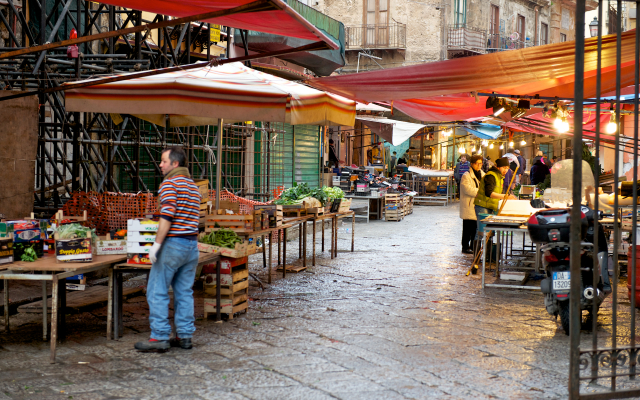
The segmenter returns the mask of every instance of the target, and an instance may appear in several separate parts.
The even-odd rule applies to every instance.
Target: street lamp
[[[589,24],[589,28],[591,37],[593,37],[597,36],[598,32],[598,27],[599,23],[596,16],[595,18],[594,16],[594,20]]]

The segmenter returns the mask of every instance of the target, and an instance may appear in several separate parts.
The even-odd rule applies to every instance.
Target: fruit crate
[[[205,217],[205,232],[208,233],[224,228],[229,229],[237,233],[246,233],[253,232],[253,215],[243,214],[236,214],[232,215],[209,215]],[[215,226],[216,224],[220,227],[219,228]]]

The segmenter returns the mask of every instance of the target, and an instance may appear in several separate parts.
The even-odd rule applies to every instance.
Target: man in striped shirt
[[[182,148],[174,147],[163,150],[160,167],[165,177],[159,189],[160,221],[155,243],[149,252],[152,266],[147,285],[147,299],[149,306],[151,333],[149,342],[136,342],[135,348],[142,351],[166,351],[172,346],[179,346],[185,349],[192,349],[191,339],[195,329],[193,286],[199,255],[197,247],[197,238],[199,223],[200,194],[186,167],[186,155]],[[170,340],[171,328],[169,321],[169,285],[173,286],[174,304],[174,323],[176,330],[175,338]]]

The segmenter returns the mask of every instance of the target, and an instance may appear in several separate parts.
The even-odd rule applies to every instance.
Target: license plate
[[[566,271],[562,272],[552,272],[553,286],[553,290],[570,290],[570,272]]]

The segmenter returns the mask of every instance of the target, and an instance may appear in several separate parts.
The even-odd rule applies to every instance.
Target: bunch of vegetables
[[[324,206],[328,202],[336,198],[344,198],[344,193],[340,188],[334,187],[336,188],[324,187],[311,189],[307,183],[302,183],[300,184],[294,183],[294,186],[286,190],[281,194],[280,198],[274,201],[274,204],[279,205],[296,205],[304,203],[310,204],[312,207],[317,206]]]
[[[58,239],[67,239],[86,238],[87,232],[91,232],[92,244],[93,246],[97,241],[98,237],[95,229],[85,227],[80,224],[76,223],[70,224],[65,224],[58,227],[55,231],[58,235]]]
[[[203,243],[220,247],[224,247],[234,249],[236,243],[241,243],[242,241],[238,235],[234,231],[227,229],[223,228],[205,235],[200,238],[200,242]]]
[[[23,246],[24,251],[21,256],[21,260],[27,262],[35,262],[38,258],[36,251],[34,248],[35,244],[28,245],[23,243],[17,243],[16,246],[16,251],[19,247]]]

